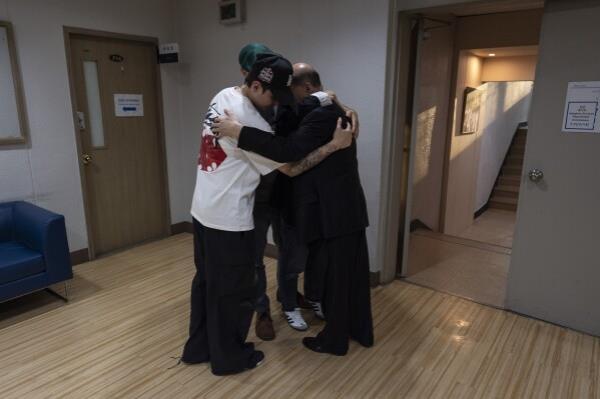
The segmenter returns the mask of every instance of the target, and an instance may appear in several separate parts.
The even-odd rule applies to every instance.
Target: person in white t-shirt
[[[211,131],[212,124],[217,117],[231,110],[242,124],[272,132],[270,125],[260,116],[257,108],[266,109],[278,103],[290,103],[294,100],[290,88],[293,70],[289,61],[279,55],[266,54],[258,57],[243,86],[224,89],[213,98],[204,120],[196,183],[191,210],[194,221],[194,258],[197,271],[192,283],[190,325],[189,337],[184,347],[181,361],[187,364],[210,362],[213,375],[235,374],[256,367],[264,358],[264,354],[246,341],[253,313],[256,291],[255,282],[253,218],[254,193],[261,176],[277,169],[285,173],[302,173],[298,166],[283,165],[256,154],[238,149],[236,140],[228,138],[218,139]],[[351,126],[342,129],[339,122],[334,139],[309,155],[313,159],[326,156],[351,144],[353,133]]]

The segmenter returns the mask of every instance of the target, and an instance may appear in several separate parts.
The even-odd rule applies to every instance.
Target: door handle
[[[85,165],[87,165],[92,162],[93,158],[88,154],[83,154],[81,158],[82,158],[82,163]]]
[[[530,170],[529,175],[528,173],[529,178],[532,182],[537,183],[541,181],[543,179],[544,175],[543,171],[533,168],[535,169]]]

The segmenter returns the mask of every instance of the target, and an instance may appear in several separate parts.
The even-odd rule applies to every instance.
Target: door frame
[[[83,148],[78,127],[77,108],[78,100],[75,87],[76,79],[72,66],[71,45],[72,36],[80,35],[106,39],[114,39],[147,44],[151,44],[158,48],[158,38],[153,37],[125,34],[67,26],[63,26],[63,34],[64,40],[72,110],[74,133],[77,150],[77,161],[79,169],[86,222],[86,226],[88,242],[88,254],[90,260],[97,258],[94,240],[93,218],[91,216],[91,203],[88,197],[88,184],[82,160]],[[161,189],[165,205],[163,210],[165,219],[164,236],[169,236],[171,232],[171,224],[170,205],[166,150],[163,103],[162,84],[158,61],[155,65],[155,81],[158,107],[157,116],[159,159],[161,163]]]
[[[493,12],[506,12],[520,10],[512,0],[447,0],[446,4],[436,6],[408,8],[398,0],[389,0],[386,69],[386,87],[384,101],[384,117],[382,147],[381,185],[379,207],[379,221],[377,255],[377,264],[381,266],[380,283],[388,283],[402,276],[406,271],[407,246],[400,251],[400,241],[406,244],[409,233],[410,208],[408,203],[404,202],[404,210],[399,207],[403,200],[402,193],[403,184],[408,183],[406,197],[410,201],[412,194],[412,177],[408,165],[404,167],[405,157],[413,155],[414,139],[410,148],[403,150],[402,143],[406,140],[405,135],[413,133],[402,125],[406,120],[412,124],[411,116],[406,114],[406,103],[415,99],[409,97],[409,85],[406,61],[411,51],[406,39],[406,29],[411,17],[429,11],[448,11],[461,6],[484,6],[496,3],[503,8]],[[452,96],[455,90],[458,56],[458,51],[454,45],[451,73],[450,104],[448,119],[448,128],[450,128],[453,112]],[[444,165],[440,220],[440,228],[444,228],[449,159],[444,159]],[[449,158],[449,141],[451,137],[447,134],[444,153]],[[406,182],[401,179],[404,175],[409,176]],[[531,0],[531,4],[539,2]]]
[[[405,245],[407,241],[405,223],[409,210],[408,202],[410,195],[410,164],[411,146],[414,146],[413,133],[414,101],[415,87],[411,91],[410,84],[415,85],[416,79],[411,82],[411,76],[415,77],[416,71],[411,71],[411,50],[417,57],[418,48],[414,50],[411,35],[412,25],[418,14],[415,10],[400,11],[396,5],[396,1],[391,0],[389,9],[387,61],[386,70],[386,84],[384,115],[380,208],[380,223],[378,233],[377,263],[381,265],[380,283],[386,284],[398,278],[402,273]],[[399,204],[404,203],[404,210]]]

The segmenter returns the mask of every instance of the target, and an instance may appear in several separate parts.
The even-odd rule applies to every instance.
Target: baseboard
[[[278,258],[278,250],[276,245],[269,243],[268,242],[265,248],[264,255],[264,256],[276,259]]]
[[[70,258],[72,266],[78,265],[89,261],[90,260],[89,256],[89,252],[88,248],[83,248],[85,249],[78,250],[70,253]]]
[[[413,232],[417,230],[418,229],[424,229],[430,231],[432,231],[433,230],[420,220],[418,219],[414,219],[416,220],[411,221],[410,228],[410,232]]]
[[[378,271],[376,272],[370,272],[370,286],[372,287],[376,287],[380,285],[380,272]]]
[[[489,209],[489,199],[488,202],[482,206],[479,210],[475,212],[474,217],[476,219]]]
[[[193,224],[190,222],[185,221],[187,222],[182,222],[171,225],[171,235],[174,235],[184,233],[188,233],[193,234]]]

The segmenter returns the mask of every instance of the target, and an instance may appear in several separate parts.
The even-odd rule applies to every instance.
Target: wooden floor
[[[508,248],[512,248],[516,221],[516,212],[499,209],[488,209],[474,221],[470,227],[456,236],[464,238],[504,247]]]
[[[76,267],[73,300],[67,304],[46,301],[42,295],[6,303],[0,308],[0,398],[274,398],[600,398],[600,339],[398,281],[372,291],[377,346],[368,350],[353,344],[347,357],[333,357],[313,353],[301,347],[300,338],[315,331],[321,326],[316,322],[309,333],[292,332],[279,316],[275,318],[278,337],[274,342],[259,342],[257,346],[267,354],[265,363],[253,371],[225,378],[212,376],[206,365],[189,366],[179,365],[171,358],[179,355],[186,336],[188,316],[188,292],[193,272],[191,236],[183,234]],[[269,261],[269,279],[273,280],[274,262]]]
[[[501,246],[480,242],[419,229],[410,234],[407,281],[483,304],[501,308],[505,308],[507,281],[511,254],[512,250]]]

